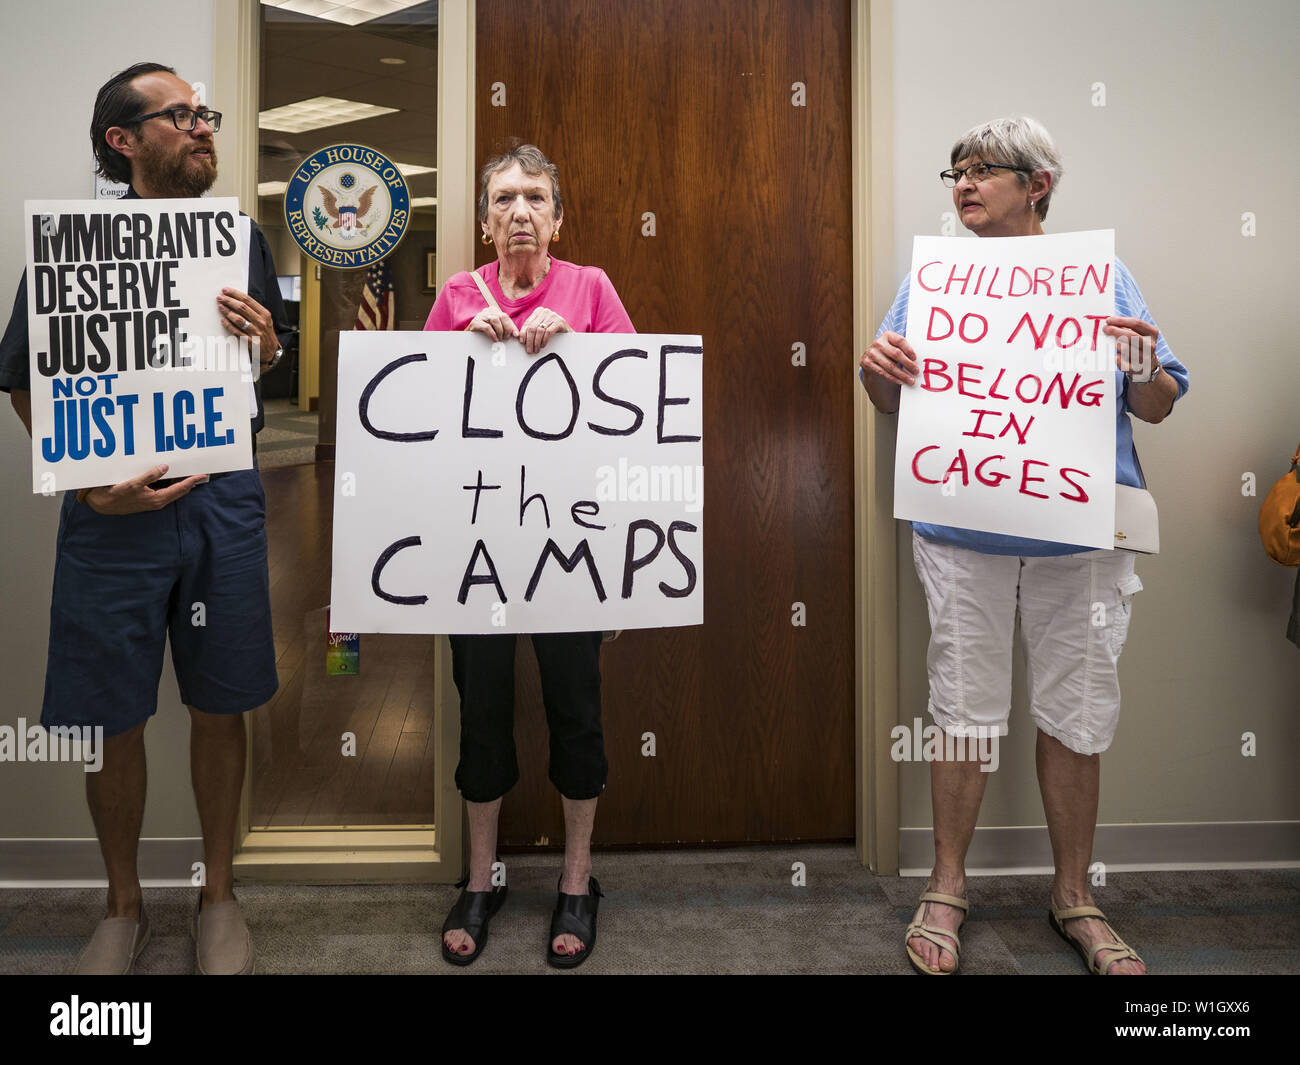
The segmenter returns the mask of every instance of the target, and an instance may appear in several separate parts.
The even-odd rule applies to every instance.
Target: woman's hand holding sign
[[[153,490],[148,486],[164,477],[168,467],[165,463],[152,468],[139,476],[115,485],[82,489],[78,494],[78,501],[90,507],[98,513],[108,515],[122,515],[161,509],[188,493],[195,485],[207,480],[207,475],[197,475],[186,478],[159,490]]]
[[[1116,338],[1116,367],[1131,377],[1128,398],[1129,409],[1135,416],[1150,423],[1157,423],[1170,413],[1178,392],[1177,382],[1169,375],[1161,373],[1155,352],[1159,342],[1159,331],[1153,324],[1136,317],[1113,316],[1107,319],[1102,332]]]
[[[562,316],[546,307],[537,307],[525,322],[519,334],[526,352],[530,355],[537,355],[550,339],[558,333],[573,331]]]
[[[520,335],[512,320],[503,312],[491,307],[486,307],[476,315],[465,327],[465,331],[480,332],[493,341],[502,341]]]
[[[537,355],[556,334],[573,331],[566,320],[558,313],[545,307],[538,307],[529,316],[522,328],[516,328],[509,316],[493,308],[485,308],[476,315],[466,327],[467,331],[480,332],[496,342],[512,338],[520,340],[529,355]]]
[[[232,335],[245,339],[257,345],[257,355],[263,367],[268,366],[274,357],[279,345],[272,317],[269,311],[247,294],[231,288],[224,288],[218,299],[218,307],[222,317],[222,324]]]
[[[916,354],[906,338],[899,333],[887,331],[877,338],[860,359],[860,365],[864,373],[863,383],[877,408],[885,413],[894,413],[898,410],[900,385],[913,385],[920,368]]]

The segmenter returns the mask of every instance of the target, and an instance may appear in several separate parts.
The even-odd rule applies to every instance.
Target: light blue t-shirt
[[[928,540],[993,554],[1029,556],[1061,555],[1093,550],[1089,547],[944,526],[913,522],[913,529]],[[1145,488],[1134,447],[1127,398],[1129,382],[1125,374],[1116,368],[1116,483]],[[1137,284],[1127,267],[1115,257],[1115,315],[1138,318],[1155,325]],[[876,334],[877,339],[888,330],[905,336],[911,275],[905,277],[890,309]],[[1179,387],[1175,402],[1185,394],[1189,386],[1189,373],[1182,363],[1173,355],[1162,332],[1157,343],[1156,356],[1162,370],[1173,378]]]

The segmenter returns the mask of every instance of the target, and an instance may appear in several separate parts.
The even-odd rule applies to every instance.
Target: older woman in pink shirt
[[[549,247],[558,241],[564,214],[556,167],[535,146],[523,145],[491,160],[482,168],[478,211],[484,244],[495,244],[497,259],[474,272],[454,275],[443,287],[425,325],[428,331],[474,330],[498,341],[519,340],[528,354],[537,355],[558,332],[631,333],[635,331],[614,287],[602,269],[569,263],[550,256]],[[547,947],[547,963],[564,969],[581,965],[595,948],[599,884],[591,874],[590,842],[598,796],[605,786],[607,770],[600,717],[599,633],[533,634],[550,734],[550,778],[562,795],[566,828],[565,859]],[[506,899],[506,885],[491,886],[501,799],[518,779],[513,730],[515,635],[451,635],[454,677],[461,699],[461,750],[455,781],[466,802],[471,840],[470,869],[457,902],[443,925],[443,958],[464,966],[477,958],[486,944],[489,922]]]

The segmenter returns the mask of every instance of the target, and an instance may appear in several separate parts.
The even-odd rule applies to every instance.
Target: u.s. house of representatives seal
[[[297,244],[308,256],[325,265],[345,269],[368,267],[395,249],[408,226],[410,215],[410,192],[396,164],[381,152],[363,145],[337,144],[321,149],[305,159],[290,178],[284,200],[286,223]]]

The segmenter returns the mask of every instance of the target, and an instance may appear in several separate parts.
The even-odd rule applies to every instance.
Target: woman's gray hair
[[[552,189],[553,215],[557,220],[562,216],[563,208],[558,176],[558,168],[535,145],[523,144],[512,148],[486,162],[480,170],[480,189],[478,205],[478,214],[480,223],[486,222],[488,214],[488,186],[492,175],[509,169],[517,163],[528,176],[536,177],[544,174],[550,178]]]
[[[975,156],[985,163],[997,163],[1023,168],[1031,172],[1046,171],[1053,177],[1048,192],[1034,204],[1034,209],[1040,221],[1047,217],[1049,204],[1062,178],[1063,170],[1060,156],[1050,135],[1042,124],[1027,115],[997,119],[971,128],[957,140],[951,151],[950,164],[955,167],[959,160]],[[1016,172],[1021,184],[1027,187],[1033,174]]]

